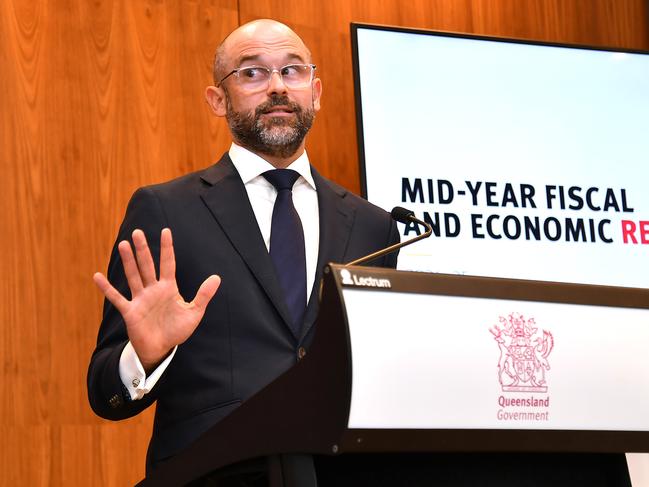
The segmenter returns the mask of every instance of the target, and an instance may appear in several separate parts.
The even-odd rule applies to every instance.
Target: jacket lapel
[[[217,164],[209,168],[201,174],[201,179],[209,185],[203,193],[201,197],[234,247],[264,290],[289,329],[291,329],[288,309],[269,254],[258,227],[255,216],[244,185],[229,157],[226,153]]]
[[[305,316],[305,324],[301,334],[305,337],[316,320],[319,297],[320,285],[325,265],[331,262],[342,263],[350,236],[355,214],[355,210],[346,198],[347,193],[345,189],[334,185],[324,178],[312,167],[311,169],[317,189],[319,210],[319,248],[314,285],[311,292]]]

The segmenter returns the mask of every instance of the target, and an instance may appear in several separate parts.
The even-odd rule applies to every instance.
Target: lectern
[[[325,269],[315,340],[305,356],[294,366],[201,436],[191,447],[161,465],[138,485],[183,485],[217,470],[248,459],[283,454],[307,454],[333,456],[362,454],[420,454],[424,452],[508,452],[514,456],[523,452],[649,452],[649,290],[395,271],[368,267],[330,265]],[[617,485],[629,485],[627,476]]]

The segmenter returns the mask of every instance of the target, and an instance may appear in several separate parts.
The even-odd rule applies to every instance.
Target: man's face
[[[223,94],[219,106],[215,108],[208,93],[208,100],[216,113],[225,115],[235,141],[255,152],[275,157],[288,158],[303,148],[305,137],[320,106],[321,83],[317,78],[302,88],[288,88],[277,72],[273,72],[267,85],[252,90],[240,83],[236,75],[229,76],[219,88],[214,88],[216,95]],[[235,31],[225,43],[226,74],[232,69],[253,66],[260,66],[278,70],[289,64],[310,64],[310,56],[302,41],[291,31],[280,25],[262,23]]]

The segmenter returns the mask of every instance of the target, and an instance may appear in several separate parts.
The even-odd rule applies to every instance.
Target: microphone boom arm
[[[411,212],[403,218],[395,218],[403,223],[412,222],[422,225],[426,228],[426,231],[422,234],[405,241],[406,242],[400,242],[378,251],[357,259],[345,264],[345,266],[358,265],[362,264],[380,257],[397,250],[403,247],[414,243],[425,238],[428,238],[432,233],[432,226],[426,222],[418,219]]]

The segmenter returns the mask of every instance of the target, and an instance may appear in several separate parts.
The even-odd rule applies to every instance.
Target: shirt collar
[[[246,184],[258,177],[264,172],[275,169],[269,162],[245,148],[236,144],[233,142],[228,152],[230,157],[244,184]],[[305,150],[302,155],[288,166],[288,168],[294,170],[300,174],[313,189],[317,189],[311,172],[309,160]]]

